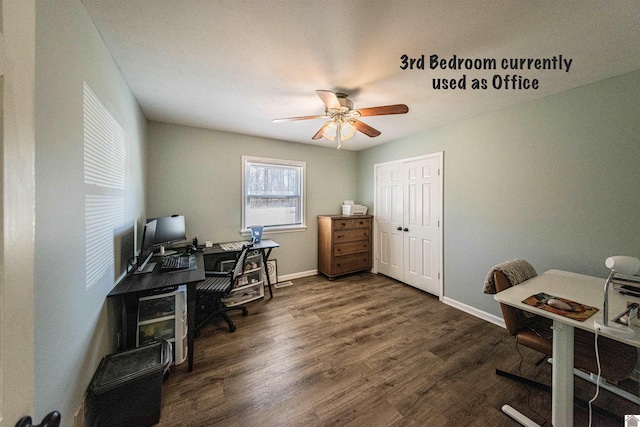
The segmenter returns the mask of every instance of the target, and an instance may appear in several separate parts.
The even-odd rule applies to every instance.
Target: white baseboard
[[[278,276],[278,281],[280,282],[289,281],[294,279],[306,277],[311,276],[318,274],[316,270],[310,270],[308,271],[295,273],[286,275]]]
[[[285,287],[292,286],[293,284],[293,282],[289,281],[279,281],[279,282],[274,284],[273,287],[277,289],[279,289]]]
[[[506,328],[504,321],[502,318],[483,311],[452,299],[447,297],[443,297],[442,302],[453,307],[472,315],[501,327]]]

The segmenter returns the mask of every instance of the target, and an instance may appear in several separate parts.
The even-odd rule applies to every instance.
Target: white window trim
[[[241,215],[242,227],[240,231],[242,236],[251,235],[251,230],[244,225],[245,217],[245,208],[246,196],[245,192],[246,178],[246,166],[247,162],[291,166],[297,166],[302,168],[301,209],[301,224],[277,226],[264,226],[263,235],[274,233],[304,231],[307,229],[306,220],[306,162],[300,161],[287,160],[249,156],[242,156],[242,199],[241,203],[242,209]]]

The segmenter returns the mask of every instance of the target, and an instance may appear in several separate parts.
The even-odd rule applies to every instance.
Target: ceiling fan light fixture
[[[323,136],[331,141],[335,140],[337,135],[338,123],[340,123],[340,140],[344,141],[350,138],[354,135],[356,131],[356,127],[350,122],[346,120],[340,121],[335,119],[327,123],[325,127],[323,132]]]
[[[350,121],[344,121],[341,129],[342,139],[345,140],[351,138],[355,133],[357,129],[356,128]]]

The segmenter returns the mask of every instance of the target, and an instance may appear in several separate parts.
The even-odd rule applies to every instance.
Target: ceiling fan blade
[[[304,116],[285,118],[273,119],[272,122],[276,123],[290,121],[307,120],[312,119],[316,119],[327,118],[327,116],[323,115],[313,115],[311,116]]]
[[[365,108],[356,110],[360,113],[360,117],[375,116],[383,115],[400,114],[406,114],[409,110],[407,105],[401,104],[396,104],[394,105]]]
[[[362,122],[358,120],[353,120],[353,124],[356,128],[359,131],[370,137],[375,137],[380,136],[381,132]]]
[[[312,140],[316,140],[320,139],[324,136],[323,133],[325,129],[331,122],[326,122],[316,133],[312,138]]]
[[[335,93],[331,91],[323,90],[316,90],[316,92],[321,99],[324,103],[327,109],[341,109],[341,105]]]

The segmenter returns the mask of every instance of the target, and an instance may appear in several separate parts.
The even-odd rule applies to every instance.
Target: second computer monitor
[[[153,218],[146,220],[149,221],[156,220],[155,239],[154,244],[160,247],[160,254],[166,255],[167,251],[164,249],[174,243],[186,240],[186,235],[185,218],[181,215],[173,215],[175,216]]]

